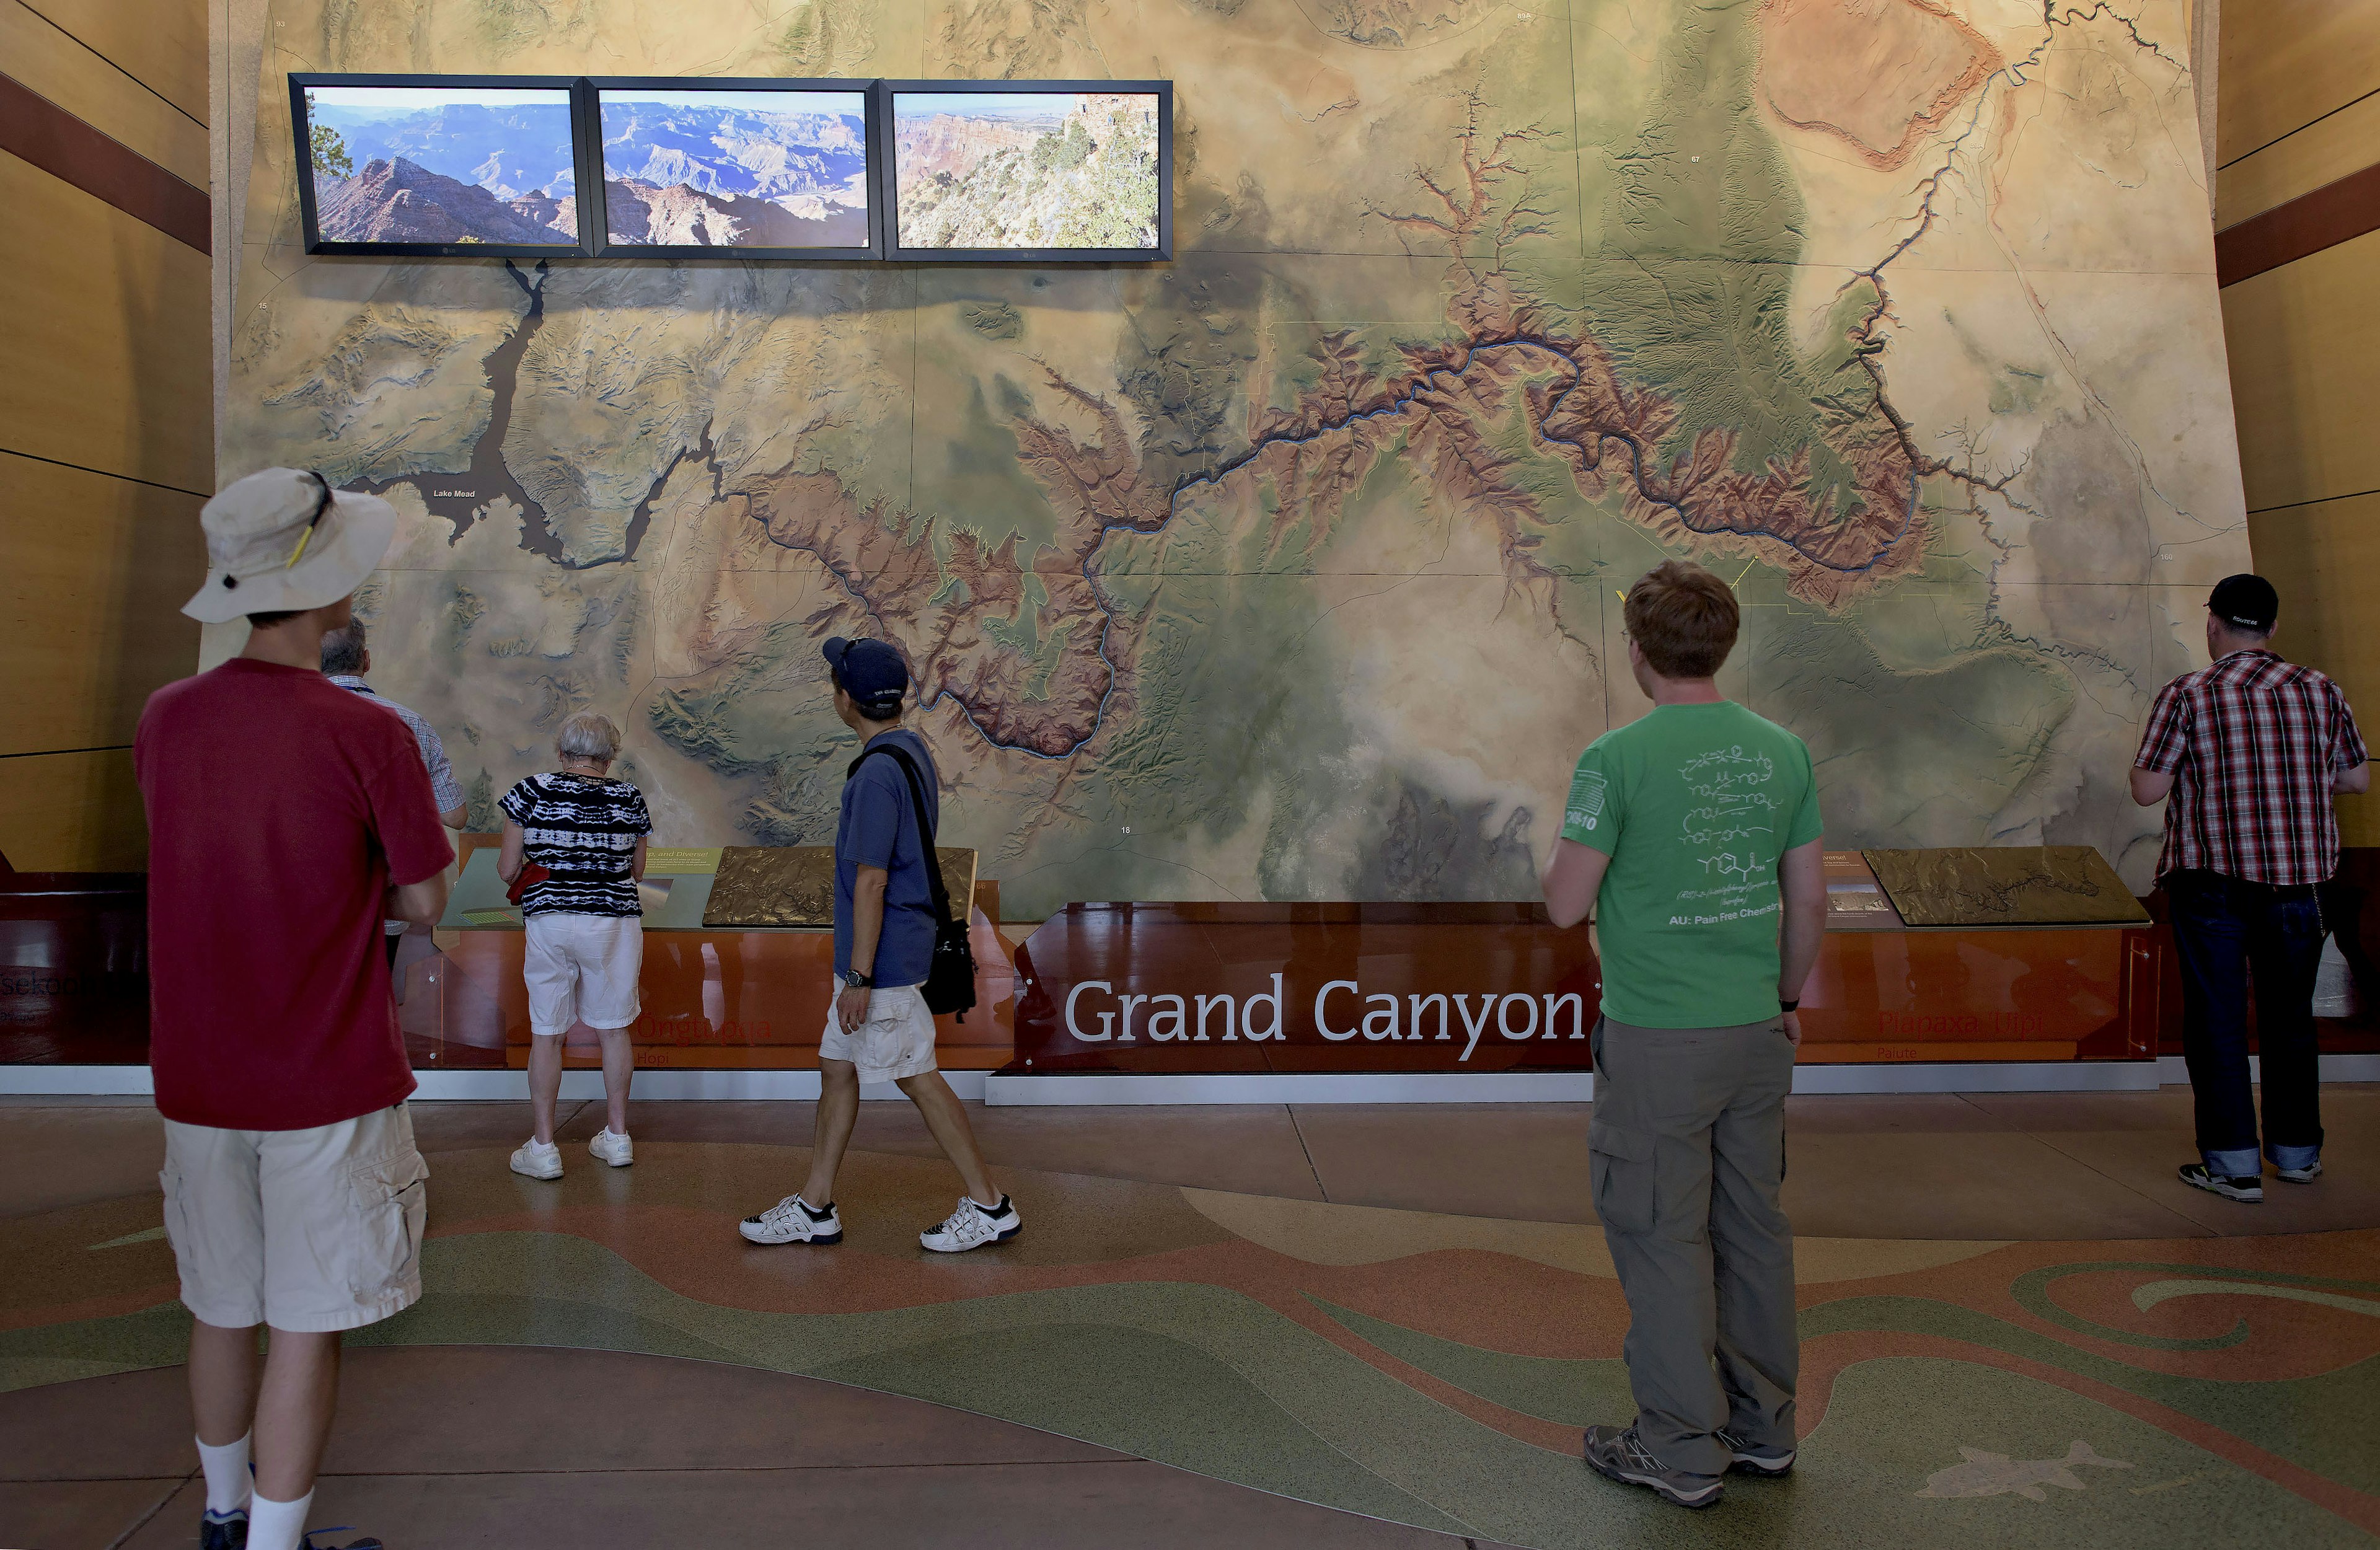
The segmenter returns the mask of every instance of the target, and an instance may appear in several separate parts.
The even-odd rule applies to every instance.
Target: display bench
[[[1828,853],[1828,922],[1818,962],[1803,1001],[1801,1064],[1858,1062],[2141,1060],[2155,1055],[2166,940],[2143,911],[2135,920],[2037,925],[1912,926],[1861,852]]]
[[[1601,977],[1589,930],[1557,928],[1535,903],[1344,904],[1075,904],[1034,931],[1017,952],[1016,1056],[1003,1077],[1123,1074],[1523,1073],[1590,1071],[1588,1034],[1597,1015]],[[1861,852],[1828,854],[1828,921],[1816,969],[1803,1001],[1801,1064],[2145,1061],[2155,1055],[2161,947],[2149,922],[1913,927]]]
[[[833,993],[832,917],[824,900],[795,900],[777,915],[818,924],[706,926],[723,853],[721,849],[656,849],[649,853],[640,1016],[631,1030],[639,1068],[747,1071],[813,1070]],[[430,946],[400,959],[400,1020],[417,1064],[428,1068],[525,1067],[531,1036],[523,967],[526,939],[520,911],[507,902],[490,837],[468,836],[461,872]],[[967,910],[978,968],[976,1011],[938,1019],[938,1060],[947,1070],[993,1070],[1009,1060],[1014,975],[997,931],[997,884],[978,880],[953,892],[953,910]],[[565,1064],[596,1065],[600,1054],[596,1033],[581,1023],[565,1036]]]
[[[1586,1041],[1600,991],[1590,932],[1557,929],[1529,904],[1077,904],[1034,928],[1011,965],[994,883],[981,881],[968,903],[980,974],[978,1011],[941,1025],[943,1063],[994,1102],[1285,1101],[1281,1096],[1452,1099],[1585,1096]],[[2163,926],[2117,924],[1930,926],[1906,919],[1863,854],[1828,856],[1829,926],[1807,996],[1798,1087],[1819,1092],[2150,1084],[2148,1055],[2178,1038],[2179,995]],[[706,928],[712,852],[654,853],[670,885],[649,916],[638,1060],[649,1070],[680,1069],[653,1096],[795,1095],[814,1063],[831,992],[831,936],[820,927]],[[146,1091],[145,879],[139,875],[60,877],[0,871],[0,1091],[60,1093]],[[449,1096],[510,1096],[528,1043],[521,934],[493,874],[494,836],[468,836],[454,905],[439,928],[407,938],[397,974],[400,1023],[417,1069],[455,1074],[424,1089]],[[2380,857],[2350,852],[2338,914],[2361,975],[2380,944],[2380,911],[2349,909],[2380,881]],[[2366,1020],[2322,1023],[2326,1078],[2366,1081],[2380,1073],[2380,1043]],[[1073,1075],[1107,1096],[1057,1099],[1050,1075]],[[1984,903],[2022,901],[1987,875],[1970,891]],[[568,1048],[573,1066],[594,1064],[593,1034],[580,1029]]]

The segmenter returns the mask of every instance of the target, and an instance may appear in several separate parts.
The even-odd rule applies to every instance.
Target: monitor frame
[[[581,221],[581,239],[590,256],[648,260],[688,258],[759,260],[820,264],[882,260],[889,229],[878,170],[890,145],[884,139],[888,103],[882,80],[873,78],[593,77],[581,79],[581,153],[596,169],[593,197],[581,204],[591,208],[593,224]],[[608,172],[602,162],[601,97],[606,91],[788,92],[822,91],[861,95],[864,102],[864,158],[868,196],[867,244],[856,247],[769,247],[623,243],[612,241],[608,222]]]
[[[311,171],[306,91],[318,87],[381,87],[454,90],[558,91],[566,94],[571,118],[575,193],[587,188],[589,162],[583,77],[290,72],[287,79],[292,129],[293,168],[299,200],[304,251],[314,256],[413,257],[552,258],[591,256],[585,209],[579,209],[579,241],[566,244],[354,242],[322,237]],[[600,157],[595,164],[600,187]]]
[[[1173,82],[1170,79],[1111,80],[988,79],[984,80],[886,79],[879,83],[883,94],[882,125],[883,152],[879,163],[883,226],[883,258],[894,263],[1058,264],[1141,264],[1169,262],[1173,259]],[[901,94],[943,94],[1030,95],[1038,93],[1148,95],[1158,97],[1158,246],[1150,248],[912,248],[900,244],[896,100]]]

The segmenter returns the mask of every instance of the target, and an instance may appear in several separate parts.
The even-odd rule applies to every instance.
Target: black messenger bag
[[[975,969],[966,919],[953,919],[936,847],[937,817],[928,811],[921,779],[913,760],[902,748],[890,745],[866,750],[850,767],[853,773],[870,754],[887,754],[900,764],[909,787],[921,838],[937,927],[929,973],[919,990],[929,1011],[936,1014],[953,1013],[963,1023],[965,1011],[976,1007]]]

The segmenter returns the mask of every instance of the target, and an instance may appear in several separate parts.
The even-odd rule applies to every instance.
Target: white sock
[[[252,1493],[252,1476],[249,1469],[251,1434],[244,1435],[232,1445],[210,1446],[196,1438],[206,1483],[207,1510],[220,1517],[248,1508]]]
[[[305,1534],[305,1522],[313,1493],[310,1491],[303,1498],[290,1502],[275,1501],[257,1494],[250,1501],[248,1544],[251,1550],[298,1550]]]

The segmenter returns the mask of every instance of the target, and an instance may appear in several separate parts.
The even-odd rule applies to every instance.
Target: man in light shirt
[[[321,652],[322,670],[331,682],[391,711],[407,725],[421,753],[443,823],[448,829],[460,830],[468,820],[468,800],[455,779],[442,739],[431,724],[409,708],[378,695],[366,681],[372,662],[363,621],[351,619],[346,626],[327,632],[322,639]],[[386,954],[393,968],[407,925],[403,920],[388,920],[383,926]]]

